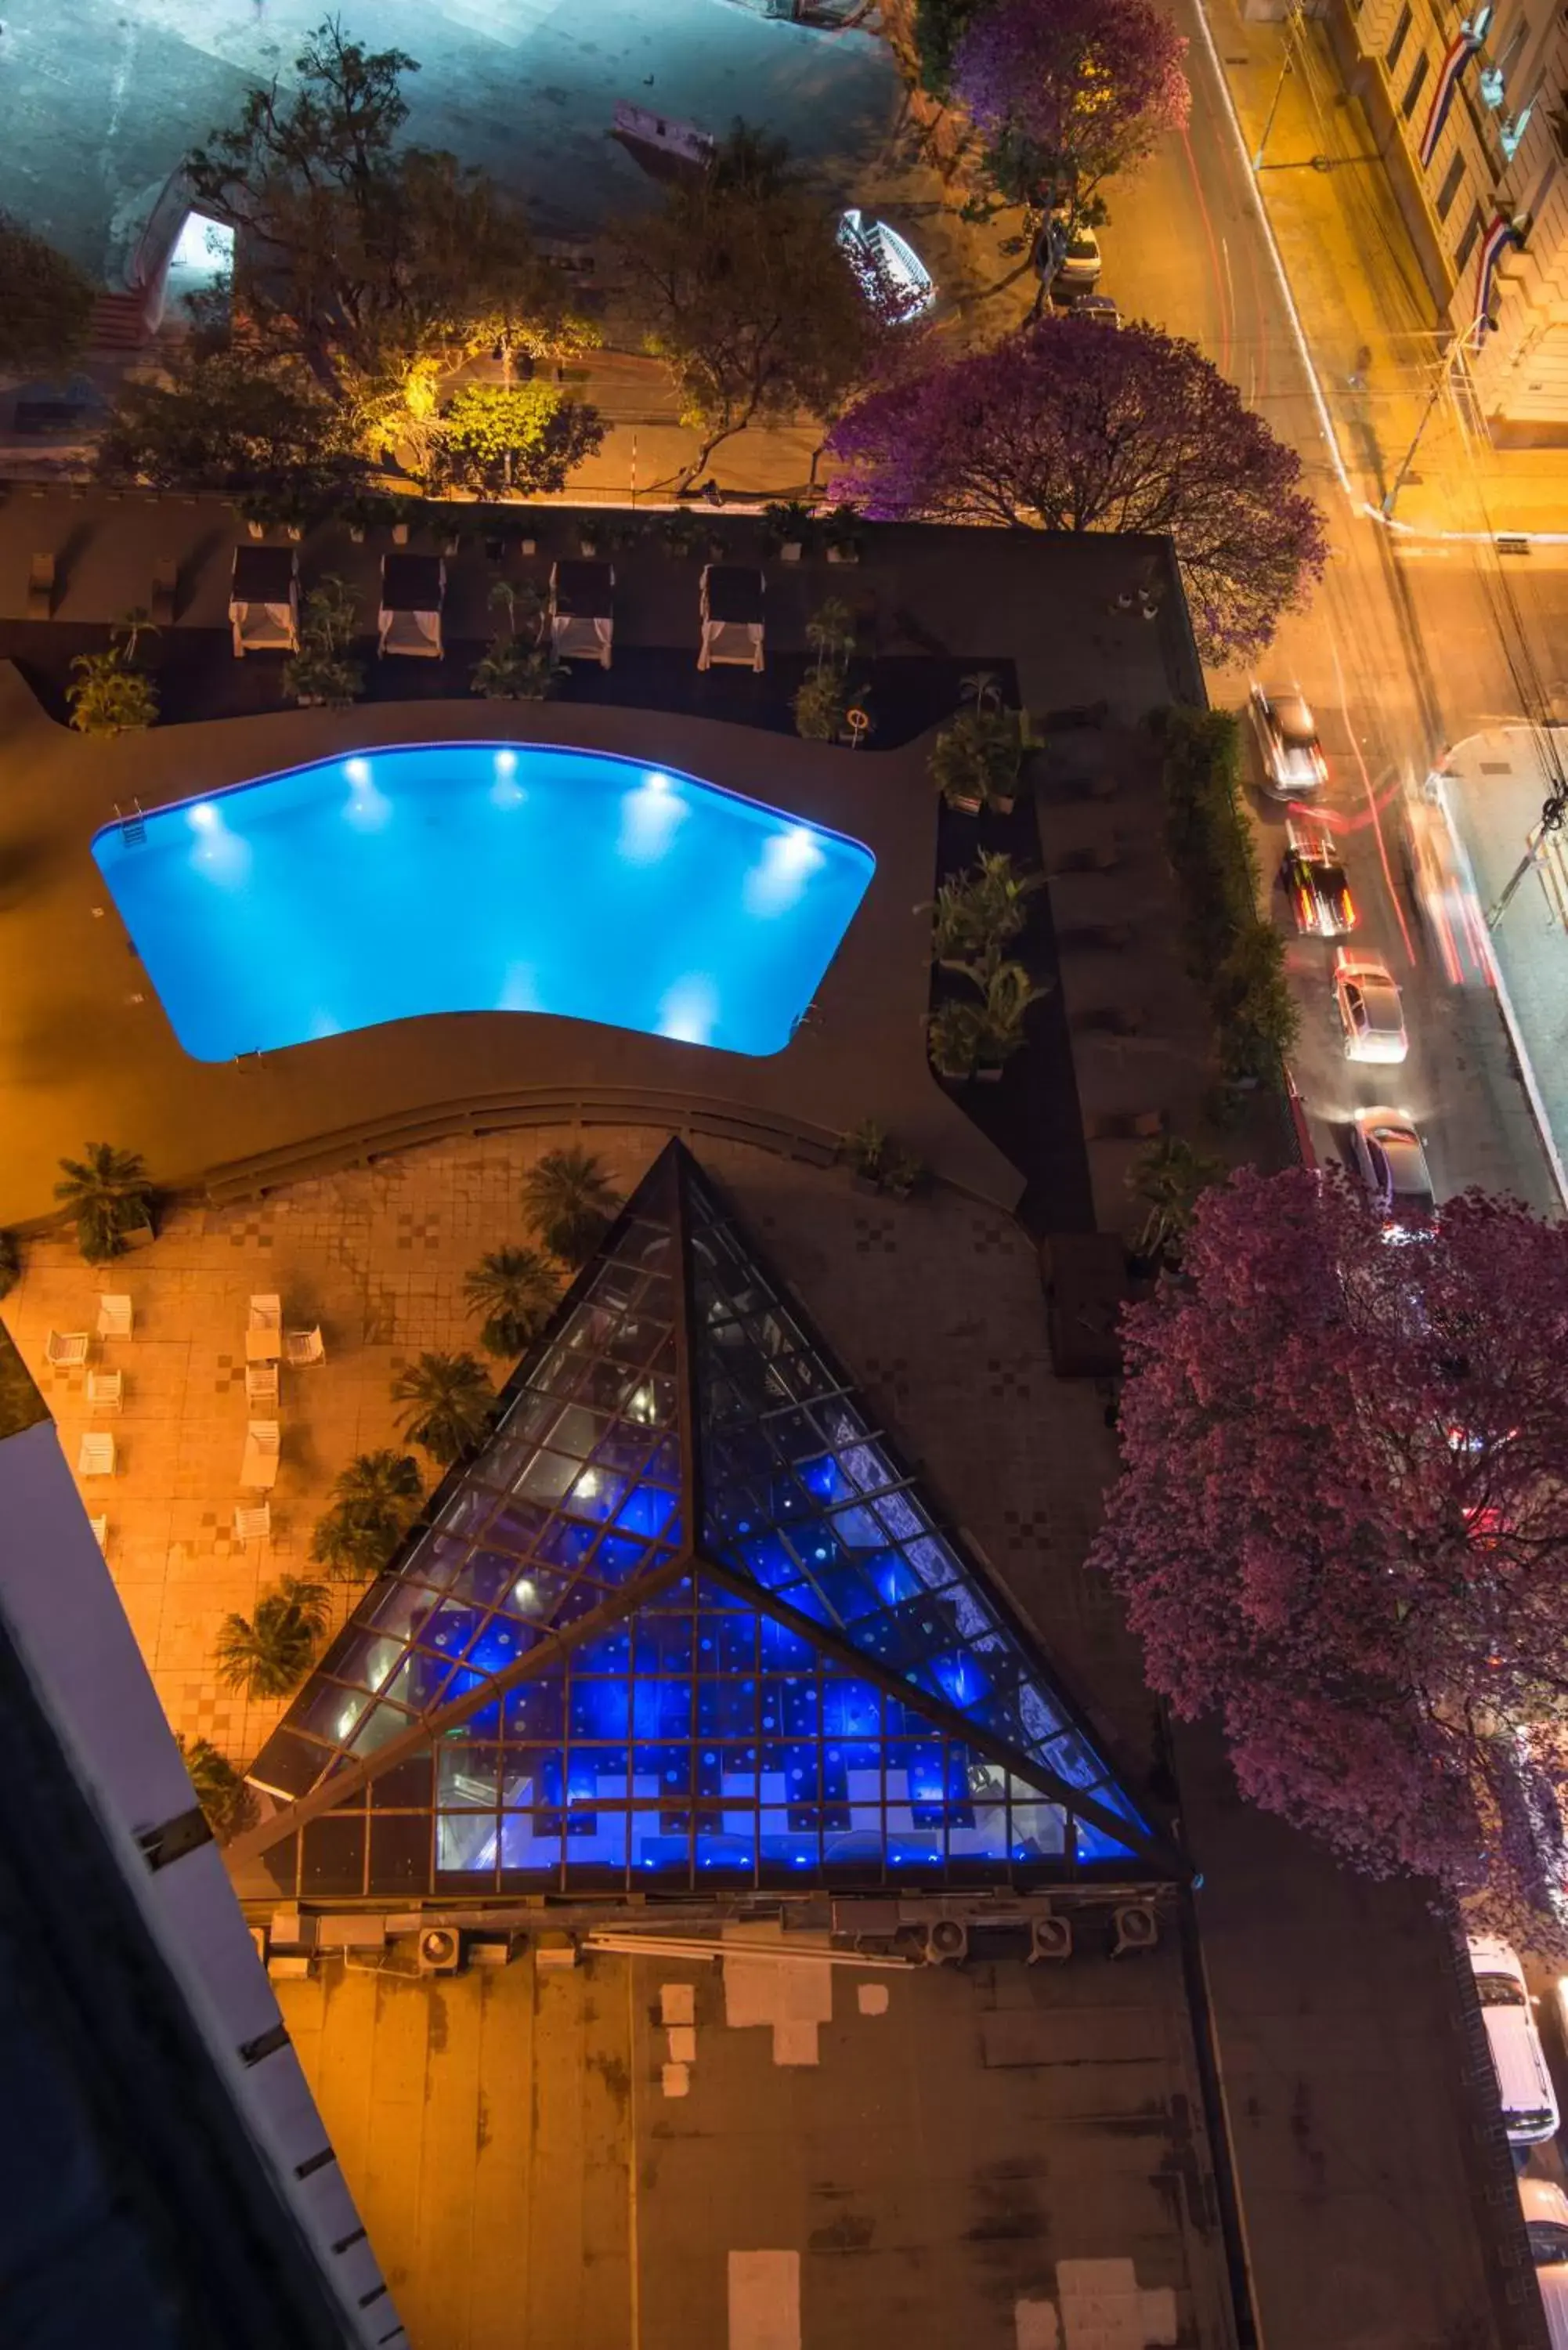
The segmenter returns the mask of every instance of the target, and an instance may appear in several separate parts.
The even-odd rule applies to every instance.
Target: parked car
[[[1054,256],[1055,265],[1052,278],[1052,294],[1071,298],[1074,294],[1093,292],[1103,268],[1100,250],[1093,229],[1082,224],[1068,234],[1064,215],[1054,213],[1042,234],[1036,248],[1036,268],[1044,276]]]
[[[1276,797],[1293,799],[1315,794],[1328,779],[1327,763],[1320,744],[1313,712],[1297,687],[1267,689],[1255,682],[1251,690],[1250,707],[1259,742],[1266,787]]]
[[[1505,2131],[1511,2145],[1533,2145],[1553,2137],[1559,2126],[1558,2109],[1521,1963],[1510,1943],[1495,1937],[1470,1937],[1468,1946],[1497,2083]]]
[[[1552,2180],[1522,2175],[1518,2180],[1519,2197],[1552,2350],[1568,2350],[1568,2197]]]
[[[1113,297],[1096,292],[1080,295],[1072,300],[1070,307],[1072,316],[1113,328],[1120,328],[1120,309]]]
[[[1361,1063],[1400,1064],[1407,1057],[1407,1045],[1399,989],[1382,959],[1369,954],[1350,956],[1342,951],[1336,960],[1334,982],[1335,1000],[1344,1034],[1345,1058]]]
[[[1326,938],[1343,937],[1354,930],[1357,917],[1345,870],[1332,836],[1324,828],[1290,822],[1287,827],[1287,847],[1281,875],[1291,903],[1298,933]]]
[[[1360,1112],[1352,1122],[1351,1139],[1357,1171],[1373,1201],[1384,1215],[1386,1238],[1405,1242],[1428,1236],[1436,1222],[1435,1192],[1421,1139],[1407,1116],[1389,1107],[1376,1107]]]

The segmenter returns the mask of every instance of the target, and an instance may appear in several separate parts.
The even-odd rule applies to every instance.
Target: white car
[[[1511,1945],[1498,1938],[1470,1937],[1468,1947],[1497,2082],[1506,2135],[1512,2145],[1535,2145],[1554,2136],[1559,2126],[1558,2109],[1521,1963]]]
[[[1407,1057],[1407,1040],[1402,1015],[1400,991],[1383,960],[1371,954],[1352,955],[1342,951],[1336,960],[1334,980],[1335,999],[1344,1035],[1345,1058],[1361,1063],[1400,1064]]]
[[[1519,2198],[1552,2350],[1568,2350],[1568,2197],[1552,2180],[1523,2175],[1518,2178]]]
[[[1297,687],[1266,689],[1256,682],[1251,686],[1250,706],[1262,755],[1266,788],[1277,798],[1296,799],[1317,793],[1328,779],[1327,763],[1319,742],[1313,712]]]
[[[1393,1241],[1428,1237],[1436,1220],[1435,1192],[1421,1139],[1407,1115],[1386,1107],[1361,1111],[1352,1122],[1351,1139],[1357,1171],[1373,1201],[1384,1216],[1386,1237]]]
[[[1042,238],[1037,255],[1037,265],[1043,269],[1054,256],[1055,265],[1052,279],[1052,293],[1066,298],[1094,291],[1101,274],[1102,258],[1094,229],[1082,224],[1068,234],[1064,215],[1054,214]]]

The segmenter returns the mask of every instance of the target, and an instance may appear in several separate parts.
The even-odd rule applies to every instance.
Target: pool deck
[[[652,1106],[680,1125],[683,1101],[818,1142],[872,1114],[953,1182],[1003,1207],[1013,1204],[1021,1180],[929,1076],[921,1025],[928,998],[920,906],[931,890],[931,805],[922,745],[890,754],[846,753],[710,722],[615,709],[458,702],[273,714],[162,730],[107,743],[85,742],[47,718],[14,667],[0,669],[0,739],[6,743],[8,840],[1,879],[0,972],[9,1085],[0,1223],[18,1223],[49,1212],[57,1161],[90,1136],[140,1149],[160,1183],[192,1188],[212,1170],[262,1154],[304,1154],[320,1138],[428,1122],[431,1112],[535,1094],[541,1102]],[[582,1022],[517,1014],[446,1014],[365,1030],[233,1064],[202,1065],[182,1052],[88,849],[94,832],[136,799],[150,808],[314,760],[411,741],[497,741],[557,743],[658,761],[861,838],[877,857],[877,871],[805,1026],[784,1053],[761,1060]],[[431,907],[431,920],[462,920],[462,908]]]

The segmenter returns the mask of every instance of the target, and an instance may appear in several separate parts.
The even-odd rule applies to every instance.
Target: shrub
[[[82,653],[72,659],[73,679],[67,689],[71,727],[89,737],[109,739],[129,731],[144,731],[155,723],[159,710],[158,693],[151,679],[130,666],[125,646],[116,645],[102,653]]]
[[[847,705],[847,694],[843,671],[827,665],[810,671],[791,700],[798,735],[805,740],[835,742],[844,728]]]

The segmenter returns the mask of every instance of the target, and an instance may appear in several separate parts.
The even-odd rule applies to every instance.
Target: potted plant
[[[798,735],[804,739],[836,743],[844,726],[846,710],[846,694],[842,671],[820,668],[809,672],[791,700]]]
[[[363,690],[363,670],[347,656],[358,616],[354,590],[339,576],[327,575],[307,593],[301,622],[299,648],[283,668],[282,691],[301,707],[348,708]]]
[[[918,1153],[900,1146],[893,1146],[888,1152],[883,1170],[883,1186],[892,1197],[907,1201],[925,1181],[928,1172],[926,1165]]]
[[[942,1083],[952,1089],[969,1081],[975,1073],[981,1045],[980,1007],[955,996],[941,1003],[927,1021],[928,1050],[932,1067]]]
[[[823,519],[822,531],[830,564],[857,564],[860,557],[862,540],[857,514],[852,505],[846,504],[829,508]]]
[[[391,525],[397,519],[399,510],[396,500],[388,495],[361,491],[354,493],[345,499],[338,509],[339,519],[347,525],[351,540],[356,544],[363,543],[369,529]]]
[[[102,1143],[88,1143],[82,1160],[60,1159],[63,1180],[55,1186],[55,1196],[74,1215],[80,1254],[88,1263],[102,1263],[154,1237],[151,1212],[152,1192],[141,1155]]]
[[[957,719],[939,732],[929,756],[929,771],[948,807],[958,813],[978,816],[988,800],[989,766],[971,724]]]
[[[71,660],[72,680],[67,690],[72,728],[91,738],[110,739],[129,731],[145,731],[155,723],[159,710],[158,693],[151,679],[131,667],[124,646],[116,644],[100,653],[80,653]]]
[[[872,1194],[880,1190],[888,1148],[888,1137],[876,1120],[867,1117],[840,1139],[840,1153],[851,1167],[853,1189]]]
[[[968,974],[981,993],[976,1072],[981,1082],[999,1081],[1003,1066],[1026,1042],[1024,1023],[1028,1010],[1049,991],[1034,983],[1022,962],[1002,959],[995,951]]]
[[[682,506],[662,516],[659,525],[659,536],[668,552],[677,558],[689,558],[698,553],[707,541],[708,530],[702,519],[691,508]]]
[[[815,533],[815,518],[812,508],[801,500],[773,501],[764,506],[762,517],[768,551],[785,562],[799,563]]]

